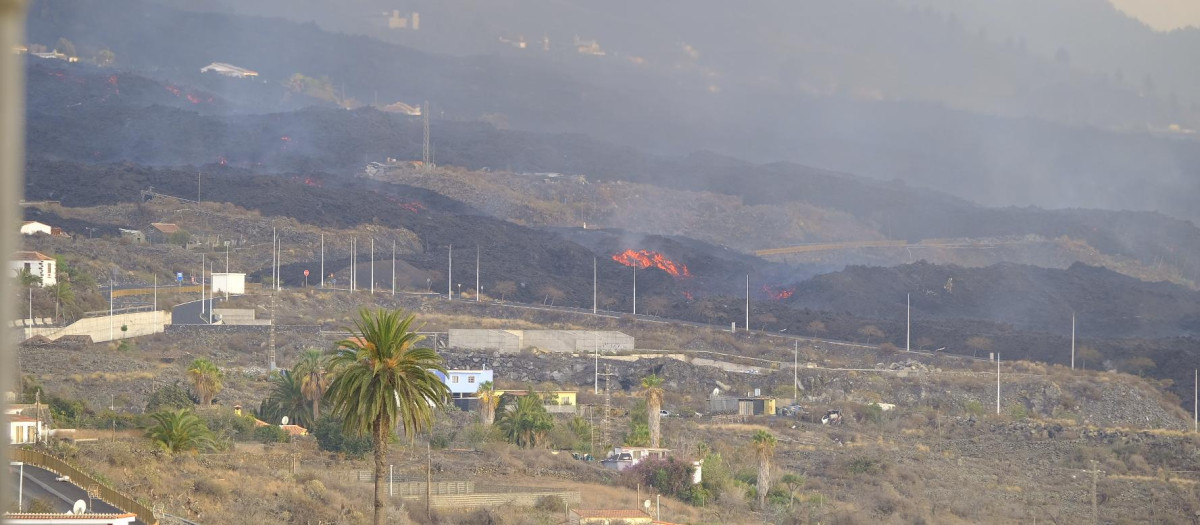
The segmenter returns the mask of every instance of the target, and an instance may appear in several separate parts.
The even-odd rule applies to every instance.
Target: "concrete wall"
[[[449,334],[449,347],[467,350],[480,350],[499,351],[505,353],[515,353],[527,348],[535,348],[541,351],[563,353],[592,353],[598,345],[601,353],[609,353],[635,350],[635,339],[631,336],[620,332],[610,331],[527,330],[450,329]]]
[[[270,319],[257,319],[255,309],[243,309],[213,308],[213,314],[221,318],[222,325],[260,325],[265,326],[271,323]]]
[[[518,353],[522,347],[522,339],[520,331],[490,330],[480,329],[450,329],[448,347],[469,350],[476,350],[499,351],[505,353]]]
[[[93,342],[104,342],[165,332],[165,326],[171,324],[171,313],[164,311],[151,311],[81,319],[65,327],[36,327],[24,329],[24,340],[39,334],[53,340],[69,335],[89,335]],[[120,330],[122,326],[128,327],[125,331]]]

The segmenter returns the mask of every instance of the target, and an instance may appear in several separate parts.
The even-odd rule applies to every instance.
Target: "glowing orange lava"
[[[653,267],[660,269],[677,278],[686,278],[692,276],[685,265],[675,263],[660,253],[647,250],[634,250],[630,249],[623,252],[613,255],[612,259],[617,262],[624,265],[643,269]]]

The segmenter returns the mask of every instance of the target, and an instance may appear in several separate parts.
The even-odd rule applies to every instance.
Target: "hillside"
[[[1095,97],[1081,107],[1079,93],[1052,82],[1036,111],[999,117],[962,110],[947,102],[906,96],[863,97],[847,92],[817,92],[756,86],[723,86],[714,93],[707,82],[697,82],[622,64],[575,68],[517,57],[497,56],[450,57],[356,36],[328,33],[314,26],[261,18],[189,13],[128,0],[118,9],[93,9],[94,3],[49,0],[39,3],[29,29],[32,41],[52,42],[66,36],[84,47],[113,49],[117,65],[172,82],[205,86],[205,90],[227,99],[248,88],[240,83],[203,78],[198,68],[219,59],[259,70],[262,84],[274,90],[240,102],[274,112],[295,102],[285,87],[297,72],[311,79],[326,79],[322,97],[354,107],[378,99],[383,103],[432,101],[438,119],[492,122],[511,129],[580,133],[621,145],[677,156],[704,149],[760,162],[783,160],[933,188],[989,205],[1156,210],[1186,219],[1198,218],[1184,195],[1196,194],[1196,149],[1190,136],[1146,133],[1142,111],[1132,118],[1138,126],[1121,131],[1041,120],[1040,115],[1054,109],[1077,107],[1082,111],[1139,106],[1141,99]],[[943,24],[936,17],[904,12],[894,18],[915,24],[906,30],[931,37],[928,48],[952,53],[977,47],[962,44],[961,29],[933,30]],[[892,45],[873,41],[854,64],[875,72]],[[938,69],[950,64],[975,64],[968,53],[916,68],[937,87]],[[823,3],[816,7],[840,10],[831,20],[843,21],[870,6]],[[872,32],[898,37],[889,23],[857,26],[845,38]],[[802,64],[825,49],[838,46],[809,42],[794,52]],[[127,30],[120,12],[143,11],[146,29]],[[1033,79],[1052,78],[1062,67],[1036,63],[1028,68]],[[743,56],[733,38],[727,47],[713,46],[705,54]],[[820,16],[794,16],[804,24],[829,25]],[[741,16],[731,16],[733,34],[745,32]],[[825,80],[801,70],[798,78],[823,84]],[[165,38],[155,27],[176,27],[172,38]],[[1020,93],[1033,89],[1022,82],[1006,91]],[[706,69],[688,69],[682,75],[704,77]],[[918,60],[924,52],[908,49],[907,57]],[[1169,121],[1151,127],[1165,130]],[[758,46],[758,37],[743,41]]]

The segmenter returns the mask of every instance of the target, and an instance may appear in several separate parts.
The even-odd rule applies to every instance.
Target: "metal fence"
[[[159,521],[151,509],[130,497],[115,490],[99,482],[93,477],[62,459],[31,449],[14,449],[11,460],[27,463],[63,475],[69,476],[71,481],[87,491],[97,494],[100,499],[126,512],[131,512],[137,515],[138,520],[148,525],[158,525]]]

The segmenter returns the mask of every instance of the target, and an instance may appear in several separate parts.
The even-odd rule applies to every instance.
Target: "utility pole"
[[[794,340],[794,377],[793,381],[794,385],[794,398],[793,402],[797,404],[798,396],[798,340]]]
[[[594,366],[595,370],[594,387],[594,394],[599,394],[598,387],[599,370],[598,363],[598,333],[594,331],[593,333],[594,345]]]
[[[1200,432],[1200,407],[1200,382],[1200,369],[1194,370],[1194,432]]]
[[[1075,368],[1075,350],[1076,328],[1076,323],[1075,314],[1076,313],[1072,312],[1072,323],[1071,346],[1071,369],[1074,370]]]
[[[357,258],[356,238],[352,238],[351,269],[351,274],[350,291],[355,291],[356,287]]]
[[[393,242],[392,259],[391,282],[392,280],[392,296],[395,296],[396,292],[396,242],[395,239]]]
[[[745,311],[745,328],[748,332],[750,330],[749,319],[750,308],[749,303],[749,286],[748,273],[746,276],[746,288]]]
[[[374,294],[375,281],[374,276],[375,271],[374,248],[374,241],[373,236],[370,241],[370,258],[371,266],[369,274],[370,278],[370,284],[369,289],[371,294]]]
[[[997,385],[996,408],[996,414],[999,415],[1000,413],[1000,390],[1001,386],[1000,381],[1000,355],[997,351],[996,358],[997,369],[996,376]]]
[[[324,289],[325,266],[324,262],[325,250],[324,235],[323,232],[320,236],[320,267],[321,271],[320,278],[320,287]]]
[[[448,300],[453,300],[453,291],[452,266],[452,252],[453,248],[452,244],[450,244],[448,250]]]
[[[477,244],[476,271],[476,292],[475,296],[477,304],[480,301],[480,291],[481,293],[480,284],[480,248]]]
[[[201,305],[201,314],[203,314],[205,310],[205,299],[204,276],[205,260],[205,256],[202,252],[202,260],[200,276],[201,300],[200,307]],[[111,278],[110,280],[110,311],[111,309]]]
[[[230,266],[230,253],[229,244],[226,244],[226,255],[225,272],[229,274]]]
[[[110,341],[114,340],[113,325],[113,282],[110,277],[110,304],[109,321]],[[203,296],[202,298],[202,309],[203,307]],[[203,285],[202,287],[202,294],[203,292]],[[32,319],[31,322],[32,325]]]
[[[427,520],[431,520],[431,509],[432,487],[432,453],[431,444],[432,434],[430,440],[427,444],[427,493],[426,504]]]
[[[276,229],[274,226],[272,229],[273,234],[272,241],[272,246],[271,250],[272,254],[272,279],[271,288],[274,289],[278,280],[276,259],[277,255],[276,249],[277,241],[277,234]]]
[[[197,176],[197,204],[199,205],[201,202],[201,173],[202,172],[198,171]]]
[[[637,272],[637,267],[636,264],[633,268],[633,315],[637,316],[637,308],[636,310],[637,302],[637,290],[636,286],[637,282],[636,278]]]
[[[910,293],[906,295],[906,312],[906,346],[905,348],[906,352],[910,352],[911,328],[911,295]]]
[[[153,306],[154,311],[157,311],[157,274],[155,274],[154,277],[154,287],[153,298],[154,296],[153,302],[154,308]]]
[[[275,342],[276,322],[276,292],[271,291],[271,304],[270,309],[271,319],[269,328],[268,357],[268,372],[276,370],[276,346]]]
[[[276,271],[277,279],[275,285],[276,290],[281,290],[282,273],[281,268],[282,270],[281,258],[282,260],[282,240],[281,236],[278,240],[276,248]]]
[[[430,109],[428,101],[425,101],[422,109],[423,119],[423,139],[422,168],[427,171],[431,168],[432,158],[432,152],[430,136]]]
[[[597,314],[597,259],[595,256],[593,259],[593,315]]]

